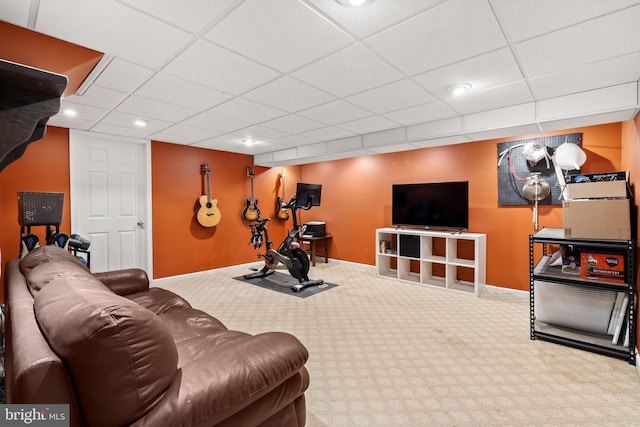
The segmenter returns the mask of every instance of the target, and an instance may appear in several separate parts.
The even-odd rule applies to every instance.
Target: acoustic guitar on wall
[[[203,163],[201,167],[202,172],[205,174],[206,184],[206,194],[199,197],[200,206],[197,212],[197,220],[199,224],[205,227],[214,227],[220,222],[221,214],[217,206],[217,199],[212,199],[210,189],[210,177],[209,179],[210,169],[207,163]]]
[[[242,217],[244,220],[249,222],[257,220],[260,216],[260,211],[258,207],[258,200],[254,199],[254,188],[253,184],[254,172],[252,167],[247,167],[247,174],[250,178],[250,198],[246,199],[244,208],[242,212]]]
[[[288,209],[282,206],[286,203],[285,190],[285,176],[287,170],[283,169],[280,175],[281,181],[281,191],[282,197],[277,197],[276,206],[276,217],[280,220],[285,221],[289,219],[289,214]]]

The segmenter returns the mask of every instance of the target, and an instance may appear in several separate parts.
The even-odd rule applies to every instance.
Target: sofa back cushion
[[[25,277],[31,293],[34,296],[52,280],[57,277],[64,275],[70,278],[72,277],[85,276],[89,271],[85,265],[67,251],[62,248],[51,245],[37,247],[19,262],[20,270]]]
[[[79,402],[87,425],[126,425],[137,419],[153,407],[162,396],[176,374],[178,357],[175,344],[168,330],[157,316],[139,305],[111,292],[92,276],[89,274],[72,278],[61,276],[52,279],[34,297],[34,309],[38,323],[52,348],[66,364],[75,387]]]

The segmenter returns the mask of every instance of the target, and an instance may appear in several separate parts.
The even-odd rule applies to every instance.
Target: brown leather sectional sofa
[[[187,301],[165,289],[150,287],[146,272],[137,269],[91,274],[82,263],[60,247],[44,246],[33,251],[21,260],[8,261],[5,274],[6,330],[6,381],[7,403],[69,404],[71,426],[304,426],[306,414],[304,393],[309,384],[308,373],[304,366],[308,357],[307,349],[293,336],[282,332],[271,332],[254,335],[229,330],[215,318],[192,307]]]

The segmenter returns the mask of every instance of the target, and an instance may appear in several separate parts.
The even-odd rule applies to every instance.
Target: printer
[[[322,237],[326,236],[326,223],[318,221],[312,221],[305,224],[306,228],[303,237]]]

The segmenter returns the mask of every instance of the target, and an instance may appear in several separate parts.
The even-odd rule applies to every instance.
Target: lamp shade
[[[573,170],[578,169],[583,165],[586,160],[586,153],[576,144],[565,142],[556,149],[554,155],[554,163],[563,170]]]

